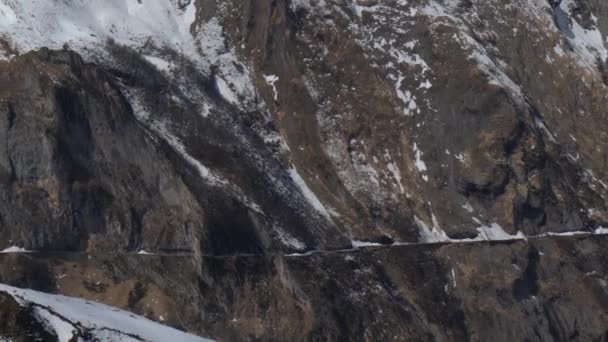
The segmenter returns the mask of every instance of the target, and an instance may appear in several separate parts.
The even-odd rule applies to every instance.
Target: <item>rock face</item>
[[[12,341],[52,341],[57,340],[57,336],[46,331],[44,325],[36,320],[32,313],[31,308],[22,308],[19,304],[13,297],[3,292],[0,295],[0,305],[2,308],[0,314],[0,333],[4,339],[9,339]]]
[[[601,1],[364,0],[186,0],[112,0],[96,3],[0,0],[0,250],[13,246],[43,252],[32,259],[6,256],[2,280],[10,284],[86,297],[131,310],[199,334],[225,340],[602,340],[607,331],[603,237],[571,237],[582,232],[604,233],[608,220],[608,121],[605,114],[608,103],[608,6]],[[3,310],[12,323],[22,309]],[[86,274],[98,270],[95,282],[70,268]],[[491,242],[529,237],[530,242]],[[139,250],[164,256],[135,255]]]
[[[1,162],[2,184],[2,238],[5,245],[12,241],[28,248],[59,250],[127,250],[137,248],[191,249],[193,241],[201,241],[196,235],[202,231],[202,211],[181,179],[175,176],[174,167],[163,153],[163,146],[157,143],[134,118],[129,104],[110,76],[94,67],[85,65],[77,55],[71,52],[53,52],[44,50],[40,52],[24,55],[2,69],[2,84],[11,86],[3,88],[1,139],[4,143]]]
[[[176,327],[224,341],[255,340],[306,341],[311,340],[418,341],[604,341],[608,336],[607,248],[606,236],[584,237],[560,237],[506,242],[381,247],[339,252],[321,252],[305,256],[252,256],[204,257],[202,275],[192,270],[190,256],[43,254],[0,256],[0,281],[47,291],[51,287],[64,294],[107,303],[124,308]],[[2,306],[0,313],[11,312],[9,307]]]
[[[69,50],[42,50],[12,57],[3,67],[3,140],[7,142],[2,161],[4,186],[2,212],[5,245],[22,244],[29,248],[202,250],[208,254],[257,253],[264,251],[344,248],[356,240],[429,242],[521,234],[533,236],[549,232],[591,230],[606,223],[605,145],[605,61],[603,5],[591,3],[512,3],[446,1],[342,2],[202,2],[154,4],[115,0],[100,8],[54,4],[41,7],[66,12],[53,19],[68,21],[97,38],[90,41],[34,15],[27,17],[21,11],[36,11],[29,2],[4,5],[13,25],[6,26],[5,45],[17,51],[40,47],[73,49],[84,56],[84,61]],[[148,27],[145,15],[158,15],[165,36]],[[124,18],[125,28],[105,19],[108,15]],[[42,37],[28,36],[25,28],[41,31]],[[77,21],[77,14],[96,24]]]

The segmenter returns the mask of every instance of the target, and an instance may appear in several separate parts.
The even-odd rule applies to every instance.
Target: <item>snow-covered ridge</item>
[[[106,39],[113,39],[122,45],[139,46],[151,41],[159,45],[164,45],[191,55],[194,53],[193,37],[190,33],[190,26],[195,18],[195,8],[193,3],[181,10],[176,1],[100,0],[86,1],[82,0],[64,1],[32,0],[1,0],[0,5],[0,31],[21,51],[28,51],[44,46],[51,48],[60,48],[67,43],[74,49],[79,50],[99,44],[104,44]]]
[[[197,20],[196,0],[172,0],[152,1],[130,0],[83,0],[61,1],[37,0],[0,0],[0,39],[6,40],[11,47],[21,53],[45,47],[52,49],[61,49],[66,45],[83,56],[85,60],[112,64],[112,58],[105,47],[109,39],[120,45],[127,46],[143,54],[145,59],[165,73],[171,73],[171,63],[162,58],[162,49],[170,49],[190,60],[205,73],[209,73],[212,65],[216,67],[216,79],[224,86],[222,95],[239,107],[251,106],[254,102],[255,93],[250,73],[245,65],[237,58],[233,48],[227,48],[221,22],[215,17],[205,22]]]
[[[213,17],[207,21],[197,20],[196,0],[165,0],[153,1],[131,0],[82,0],[60,1],[38,0],[0,0],[0,37],[21,53],[40,48],[61,49],[66,44],[88,61],[93,61],[111,65],[118,64],[108,52],[106,46],[108,39],[139,52],[145,60],[170,78],[177,66],[163,55],[163,49],[170,49],[191,61],[201,73],[210,75],[212,66],[217,89],[225,100],[242,109],[255,110],[255,91],[248,67],[238,59],[233,48],[227,46],[220,19]],[[171,145],[186,161],[197,169],[203,179],[217,185],[235,188],[218,174],[187,153],[187,148],[163,122],[169,120],[171,113],[161,120],[147,122],[148,118],[136,96],[126,91],[137,118]],[[188,83],[175,80],[185,97],[201,105],[201,116],[206,117],[212,113],[213,104],[200,89],[192,89]],[[245,203],[255,211],[260,212],[260,208],[250,200],[244,199]],[[239,189],[233,189],[239,196],[244,198]]]
[[[140,316],[102,304],[91,302],[86,300],[58,295],[54,295],[26,289],[22,289],[6,285],[0,283],[0,291],[8,293],[16,299],[21,305],[33,307],[35,315],[45,326],[49,331],[56,334],[60,342],[69,342],[78,333],[89,333],[98,341],[121,341],[125,342],[136,341],[162,342],[171,341],[196,342],[212,341],[207,339],[186,333],[157,323]]]

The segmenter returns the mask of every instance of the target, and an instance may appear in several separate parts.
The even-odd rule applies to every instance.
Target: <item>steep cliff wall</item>
[[[431,1],[353,2],[264,1],[228,2],[198,1],[152,4],[116,1],[103,5],[6,3],[2,11],[12,24],[5,24],[7,55],[43,46],[72,49],[84,56],[84,62],[69,52],[46,51],[12,58],[2,67],[17,73],[41,64],[38,76],[5,77],[6,127],[36,107],[22,109],[11,102],[21,98],[53,103],[46,110],[58,135],[79,142],[85,147],[70,147],[73,142],[41,143],[26,136],[44,139],[42,122],[17,135],[46,150],[34,162],[48,165],[36,170],[20,170],[21,164],[30,162],[28,145],[9,137],[5,161],[23,159],[3,178],[41,184],[39,195],[59,200],[67,185],[48,178],[45,168],[55,177],[90,177],[91,170],[127,168],[125,160],[138,154],[133,142],[116,140],[121,160],[103,160],[94,155],[101,149],[112,149],[91,126],[97,111],[112,112],[130,123],[115,122],[129,139],[155,141],[164,156],[151,156],[136,167],[163,174],[175,189],[147,189],[152,203],[167,190],[180,207],[134,203],[135,192],[144,189],[132,181],[120,196],[103,187],[89,188],[104,203],[78,204],[85,212],[80,219],[60,208],[41,208],[38,215],[55,231],[69,230],[86,246],[89,232],[108,231],[124,226],[120,248],[160,248],[162,243],[143,243],[137,232],[145,224],[168,248],[187,249],[184,237],[195,236],[208,253],[256,253],[266,250],[297,250],[339,248],[358,240],[425,242],[513,236],[594,229],[606,223],[605,148],[605,61],[603,8],[601,4],[560,3]],[[7,234],[2,238],[34,248],[52,246],[43,228],[34,241]],[[51,160],[66,147],[76,161]],[[34,225],[6,214],[6,226]],[[74,83],[82,87],[91,103],[74,97]],[[97,165],[80,166],[85,158],[97,158]],[[63,79],[38,86],[34,79]],[[84,228],[73,228],[76,220],[90,220]],[[6,206],[18,202],[12,190]],[[162,170],[161,162],[165,158],[173,169]],[[148,16],[158,17],[158,27],[153,27]],[[118,202],[110,209],[116,195],[130,203]],[[89,174],[59,176],[61,172]]]
[[[2,282],[98,300],[137,312],[184,329],[223,340],[490,340],[601,340],[607,331],[603,237],[608,223],[607,113],[608,90],[608,6],[601,1],[363,0],[189,0],[27,1],[0,0],[0,252],[24,249],[41,253],[33,256],[4,256]],[[95,283],[69,267],[84,272],[99,270]],[[7,310],[11,323],[21,313]]]

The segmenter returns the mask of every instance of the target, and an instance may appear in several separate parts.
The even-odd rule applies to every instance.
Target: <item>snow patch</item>
[[[288,246],[297,250],[302,250],[306,248],[306,245],[302,242],[288,233],[281,229],[277,227],[274,229],[277,234],[279,239],[284,245]]]
[[[16,246],[12,246],[10,247],[3,249],[5,250],[0,251],[0,253],[26,253],[31,251],[25,249],[21,247]]]
[[[585,66],[595,69],[596,65],[598,59],[604,62],[608,60],[608,51],[605,46],[602,34],[598,28],[594,27],[587,29],[583,27],[572,17],[572,10],[578,7],[576,3],[572,0],[562,0],[556,12],[557,23],[560,29],[564,34],[568,43],[579,57],[578,61]]]
[[[422,175],[423,180],[428,182],[428,176],[425,174],[427,170],[427,167],[425,163],[422,159],[422,155],[423,155],[422,151],[419,150],[417,145],[414,141],[413,148],[415,159],[415,165],[418,170]]]
[[[377,246],[383,246],[382,244],[378,243],[363,241],[356,240],[352,240],[351,243],[353,247],[353,248],[357,249],[358,248],[372,247]]]
[[[387,165],[387,169],[390,171],[397,182],[398,185],[402,194],[406,192],[403,186],[401,181],[402,177],[399,168],[394,164],[396,163],[392,162]]]
[[[3,18],[0,21],[2,23],[5,25],[11,25],[17,22],[18,18],[17,16],[11,7],[3,3],[0,3],[0,18]]]
[[[436,223],[436,217],[433,221],[433,227],[431,228],[423,221],[416,216],[414,216],[414,220],[416,224],[420,230],[420,235],[421,241],[425,243],[429,243],[446,242],[451,240],[443,230],[440,229]]]
[[[147,1],[138,3],[134,0],[72,1],[21,0],[2,0],[0,11],[3,17],[0,21],[0,31],[4,32],[24,52],[44,46],[55,49],[61,48],[65,43],[80,51],[86,51],[85,47],[103,44],[109,37],[121,44],[132,46],[142,46],[151,40],[159,46],[167,46],[177,51],[184,51],[191,56],[196,54],[194,40],[189,30],[192,23],[192,8],[185,12],[179,10],[174,1]]]
[[[277,89],[275,83],[280,79],[275,75],[270,75],[266,76],[265,74],[264,78],[267,84],[272,87],[274,97],[273,97],[275,102],[278,101],[278,94]]]
[[[154,66],[160,71],[165,73],[169,73],[171,70],[171,63],[161,58],[149,55],[143,55],[144,59]]]
[[[492,223],[491,225],[487,226],[488,225],[483,225],[475,229],[479,232],[479,235],[483,240],[494,241],[510,240],[525,239],[525,236],[521,231],[514,235],[508,234],[500,225],[496,223]]]
[[[462,208],[466,210],[467,212],[472,213],[474,212],[474,208],[472,206],[469,202],[466,202],[463,206],[462,204]]]
[[[46,322],[45,326],[52,329],[56,334],[59,342],[69,342],[77,331],[73,325],[65,321],[59,317],[49,311],[39,308],[35,309],[36,315]]]
[[[89,61],[114,64],[113,57],[105,46],[109,40],[146,54],[143,57],[163,72],[169,72],[170,65],[166,60],[148,54],[157,49],[171,49],[191,61],[202,71],[209,75],[216,75],[221,94],[230,102],[235,103],[237,98],[241,100],[237,105],[240,109],[262,106],[255,101],[256,95],[249,69],[239,61],[234,48],[227,43],[218,15],[204,22],[197,21],[196,1],[169,0],[157,1],[117,0],[66,1],[32,0],[0,0],[0,32],[20,53],[44,47],[60,49],[66,44]]]
[[[311,206],[319,212],[323,216],[328,219],[331,219],[330,214],[313,191],[309,188],[305,181],[294,167],[287,170],[295,185],[299,188],[301,192],[308,201]]]
[[[77,298],[56,295],[0,284],[0,290],[11,295],[22,305],[35,304],[34,309],[36,315],[46,322],[49,328],[56,332],[61,342],[66,342],[72,339],[75,330],[85,329],[92,334],[94,338],[104,341],[140,341],[159,342],[170,341],[201,342],[210,340],[183,332],[160,324],[129,312],[105,305]]]
[[[419,113],[420,111],[415,100],[415,98],[409,90],[405,91],[401,90],[402,84],[405,78],[400,74],[397,81],[395,86],[395,90],[399,99],[404,103],[403,111],[404,115],[409,116],[413,115],[413,112]]]
[[[608,233],[608,228],[600,227],[598,227],[594,232],[595,234],[600,235],[607,235]]]
[[[232,90],[228,84],[222,77],[216,76],[215,79],[218,90],[220,94],[224,99],[233,104],[237,105],[239,104],[239,100],[237,96],[233,90]]]

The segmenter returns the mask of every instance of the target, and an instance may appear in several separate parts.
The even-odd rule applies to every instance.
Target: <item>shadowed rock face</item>
[[[326,223],[316,214],[306,217],[312,210],[294,206],[305,201],[286,171],[263,145],[259,154],[249,144],[261,144],[243,120],[232,119],[230,109],[212,88],[208,93],[226,112],[216,120],[208,120],[171,102],[180,100],[179,94],[171,94],[171,84],[155,69],[126,48],[111,45],[112,52],[119,58],[124,58],[133,75],[85,64],[73,52],[44,50],[22,56],[4,67],[4,83],[14,85],[3,93],[6,150],[4,157],[5,204],[2,223],[7,232],[2,237],[7,245],[17,243],[31,249],[72,250],[128,250],[204,251],[212,254],[259,253],[268,248],[282,248],[274,243],[269,235],[277,222],[298,231],[311,246],[323,245],[350,246],[349,241],[332,231],[333,223]],[[155,115],[165,114],[174,109],[172,122],[165,125],[180,127],[180,135],[173,136],[165,126],[153,121]],[[218,175],[187,153],[204,155],[204,161],[226,171]],[[130,104],[124,94],[132,97],[132,92],[144,92],[142,101]],[[274,240],[283,241],[287,239],[275,233]],[[302,249],[307,246],[296,240],[296,248]],[[280,178],[273,189],[273,177]],[[194,75],[201,77],[199,81],[205,83],[205,75]],[[152,114],[143,113],[148,105]],[[14,91],[23,88],[31,89],[27,92]],[[231,139],[243,140],[243,146]],[[39,94],[33,101],[31,93]]]
[[[0,213],[3,245],[16,243],[32,249],[73,250],[133,250],[137,247],[159,249],[190,249],[202,230],[202,211],[183,182],[176,174],[176,168],[162,151],[167,149],[141,127],[133,116],[131,108],[113,78],[96,68],[85,65],[76,54],[69,52],[52,52],[47,50],[25,55],[13,62],[2,66],[1,140],[3,141],[1,163],[2,182]]]
[[[5,293],[0,293],[0,322],[0,335],[13,341],[57,341],[57,336],[47,331],[42,323],[37,320],[30,308],[21,307],[17,301],[11,296]]]
[[[34,2],[0,0],[0,189],[0,250],[14,245],[42,253],[31,255],[0,255],[0,282],[91,299],[130,310],[181,329],[223,340],[292,340],[601,341],[608,338],[604,236],[548,237],[555,233],[603,231],[608,222],[607,126],[608,6],[601,1],[364,0],[131,1],[113,0],[88,6],[55,2],[33,7]],[[2,328],[35,331],[36,320],[19,319],[32,314],[0,294]],[[528,236],[530,241],[490,242],[470,241],[507,239]],[[43,329],[39,338],[53,338]],[[368,243],[380,246],[351,249]],[[142,250],[158,255],[135,255]]]

